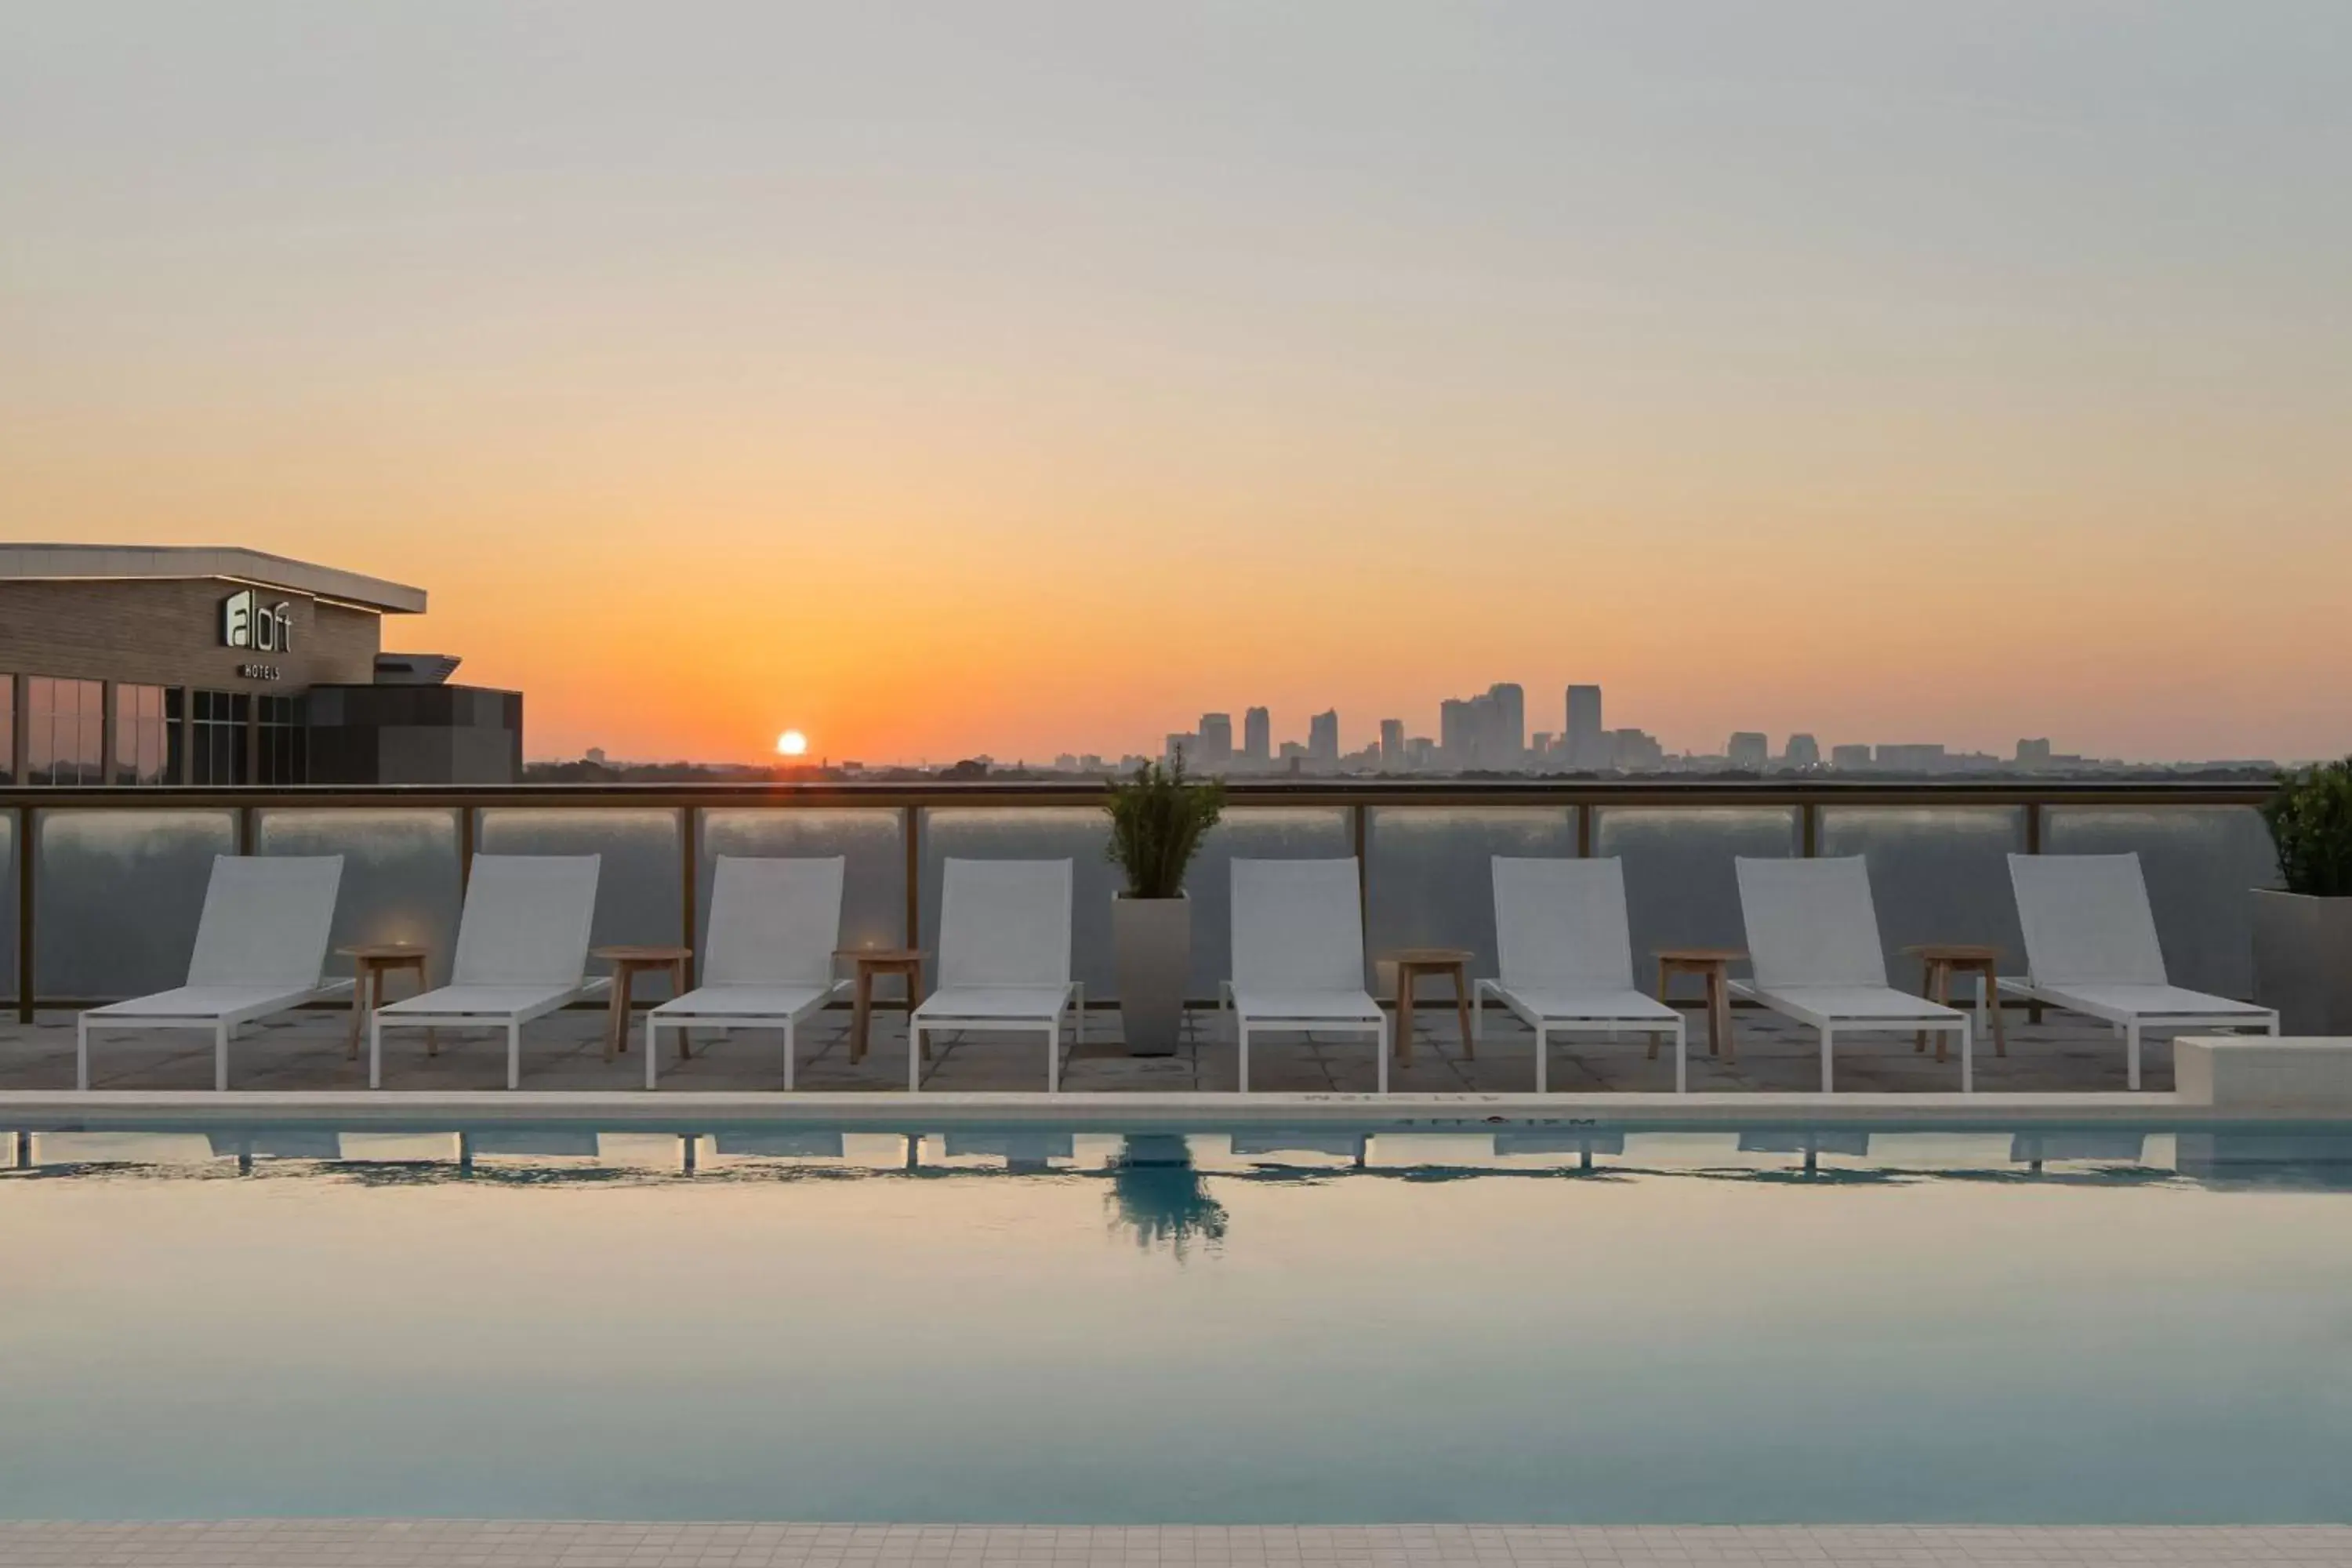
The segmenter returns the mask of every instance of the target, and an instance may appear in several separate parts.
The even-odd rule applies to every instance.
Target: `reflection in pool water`
[[[1129,1136],[1108,1167],[1112,1187],[1108,1202],[1118,1218],[1143,1247],[1163,1247],[1181,1260],[1196,1239],[1213,1247],[1223,1239],[1227,1222],[1226,1209],[1210,1194],[1193,1163],[1188,1140],[1171,1133]]]
[[[924,1135],[758,1128],[698,1136],[485,1127],[432,1133],[326,1129],[47,1133],[6,1142],[16,1168],[0,1172],[0,1237],[11,1279],[0,1321],[0,1514],[102,1517],[299,1513],[1004,1521],[2296,1521],[2345,1515],[2341,1457],[2352,1441],[2351,1142],[2309,1131],[1512,1131],[1423,1137],[1326,1130],[1117,1136],[1036,1130]]]

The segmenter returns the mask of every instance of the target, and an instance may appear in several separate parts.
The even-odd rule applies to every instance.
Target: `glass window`
[[[248,782],[246,735],[251,703],[247,694],[197,689],[193,695],[188,783],[207,785],[243,784]]]
[[[264,695],[258,698],[257,744],[257,781],[264,784],[295,784],[308,782],[303,706],[299,697]]]
[[[33,677],[26,681],[26,782],[35,784],[94,784],[102,782],[104,721],[104,685],[99,681]]]
[[[15,680],[13,676],[0,671],[0,785],[15,784],[14,760],[15,721]]]
[[[114,765],[113,783],[122,785],[152,785],[175,782],[176,747],[172,744],[172,718],[179,705],[169,700],[177,694],[157,686],[118,684],[116,689]]]

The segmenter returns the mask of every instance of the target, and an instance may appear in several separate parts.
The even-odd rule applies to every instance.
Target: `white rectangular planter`
[[[2352,1037],[2283,1037],[2225,1036],[2180,1037],[2173,1043],[2176,1091],[2183,1101],[2216,1109],[2337,1113],[2352,1111]]]
[[[2280,1011],[2282,1032],[2309,1036],[2352,1035],[2352,898],[2323,898],[2259,889],[2252,893],[2252,917],[2256,998],[2264,1005]]]
[[[1168,900],[1143,900],[1115,896],[1111,910],[1114,957],[1125,1038],[1131,1056],[1166,1056],[1175,1054],[1180,1044],[1187,984],[1191,975],[1191,909],[1188,896],[1181,894]]]

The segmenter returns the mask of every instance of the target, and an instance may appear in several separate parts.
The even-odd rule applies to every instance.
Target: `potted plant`
[[[2252,925],[2257,999],[2280,1012],[2282,1031],[2291,1035],[2352,1035],[2352,758],[2284,774],[2263,812],[2276,848],[2284,889],[2255,890]]]
[[[1127,886],[1114,900],[1112,917],[1115,963],[1126,1040],[1133,1056],[1169,1056],[1177,1050],[1191,967],[1190,908],[1183,889],[1183,878],[1202,837],[1216,824],[1224,805],[1223,784],[1187,778],[1180,757],[1166,766],[1146,761],[1129,779],[1111,782],[1105,807],[1111,826],[1106,855],[1124,870]]]

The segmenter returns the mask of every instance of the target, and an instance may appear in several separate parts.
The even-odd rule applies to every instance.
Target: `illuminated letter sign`
[[[222,609],[222,639],[224,646],[269,652],[286,652],[291,649],[292,617],[290,603],[261,604],[253,590],[243,590],[225,599]]]

